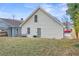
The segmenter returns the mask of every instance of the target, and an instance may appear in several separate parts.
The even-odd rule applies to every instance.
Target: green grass
[[[74,40],[76,39],[73,40],[69,39],[55,40],[50,39],[46,39],[34,38],[36,39],[32,38],[18,37],[15,38],[13,37],[14,38],[8,37],[9,38],[5,37],[0,37],[0,56],[71,56],[72,55],[77,56],[78,55],[79,57],[79,47],[75,46],[78,44],[79,44],[79,40]]]

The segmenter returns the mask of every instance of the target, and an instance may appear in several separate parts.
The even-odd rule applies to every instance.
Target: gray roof
[[[12,19],[0,18],[2,20],[9,24],[11,26],[18,26],[23,22],[21,20],[17,20],[13,19],[15,20]]]

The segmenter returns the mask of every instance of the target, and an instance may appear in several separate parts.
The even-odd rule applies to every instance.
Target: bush
[[[75,44],[74,46],[79,48],[79,44]]]

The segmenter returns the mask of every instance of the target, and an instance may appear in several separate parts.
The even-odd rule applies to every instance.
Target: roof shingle
[[[9,24],[13,26],[18,26],[23,22],[21,20],[17,20],[13,19],[15,20],[12,19],[0,18],[1,19]]]

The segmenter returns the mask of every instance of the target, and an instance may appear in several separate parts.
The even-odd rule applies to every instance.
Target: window
[[[17,35],[18,33],[18,27],[17,29]]]
[[[27,28],[27,34],[30,34],[30,28]]]
[[[41,28],[37,28],[37,34],[39,38],[41,35]]]
[[[34,22],[37,22],[37,15],[35,15],[34,18]]]

